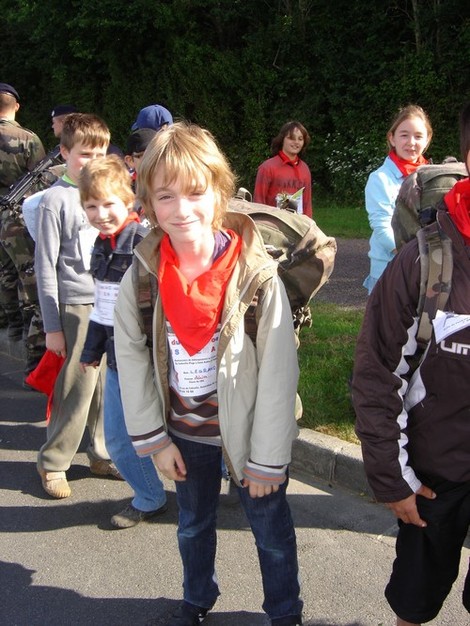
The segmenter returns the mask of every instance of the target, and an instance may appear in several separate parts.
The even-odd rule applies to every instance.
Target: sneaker
[[[192,604],[185,601],[184,600],[167,623],[167,626],[199,626],[203,621],[209,610]]]
[[[41,479],[42,486],[45,492],[52,497],[59,499],[65,498],[71,496],[71,490],[66,478],[66,475],[64,471],[56,472],[49,472],[39,467],[37,468]]]
[[[128,504],[122,511],[114,515],[111,519],[111,524],[115,527],[121,529],[133,527],[143,521],[151,519],[166,512],[168,507],[165,504],[156,510],[146,512],[136,509],[132,504]]]
[[[92,474],[100,476],[108,476],[113,477],[119,480],[124,480],[120,473],[116,467],[111,461],[107,460],[94,459],[90,461],[90,470]]]

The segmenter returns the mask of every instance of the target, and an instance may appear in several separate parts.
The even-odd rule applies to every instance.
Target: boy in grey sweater
[[[64,498],[72,494],[65,473],[69,468],[81,442],[86,425],[90,434],[90,445],[88,451],[91,473],[121,477],[110,461],[104,442],[102,401],[104,379],[102,366],[85,375],[78,366],[84,343],[94,296],[93,280],[89,272],[91,249],[98,232],[90,226],[81,204],[77,184],[81,168],[92,159],[105,157],[111,134],[105,123],[95,115],[75,113],[66,117],[61,137],[61,153],[66,163],[66,173],[44,195],[38,209],[36,221],[37,240],[35,258],[39,298],[46,336],[46,349],[64,357],[65,361],[54,387],[51,416],[47,429],[47,440],[38,453],[38,470],[44,490],[52,497]]]

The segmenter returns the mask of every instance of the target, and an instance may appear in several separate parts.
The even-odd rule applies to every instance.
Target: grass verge
[[[331,236],[342,238],[369,238],[371,234],[371,230],[368,221],[367,213],[364,207],[350,207],[338,206],[335,204],[318,202],[320,203],[314,207],[314,218],[320,228],[326,233]]]
[[[339,306],[332,304],[313,301],[312,307],[313,327],[302,329],[300,338],[299,357],[300,374],[299,391],[303,404],[303,416],[298,425],[355,443],[359,443],[354,431],[355,417],[351,402],[348,382],[352,372],[356,340],[363,318],[363,311]]]

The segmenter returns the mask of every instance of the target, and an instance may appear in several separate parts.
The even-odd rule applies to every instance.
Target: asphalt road
[[[338,249],[336,257],[334,270],[330,279],[320,290],[313,301],[313,307],[316,300],[350,307],[361,308],[365,307],[367,296],[367,291],[362,284],[369,272],[369,259],[367,255],[369,248],[368,239],[336,239]]]

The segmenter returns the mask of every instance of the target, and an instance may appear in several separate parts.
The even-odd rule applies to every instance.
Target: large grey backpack
[[[468,176],[466,164],[453,160],[445,163],[424,165],[419,167],[403,181],[396,202],[392,223],[397,249],[417,236],[421,267],[420,293],[417,311],[419,317],[417,339],[419,347],[424,350],[432,335],[432,322],[438,309],[443,310],[451,290],[453,264],[451,240],[440,228],[436,220],[437,209],[443,202],[443,198],[456,182]]]

